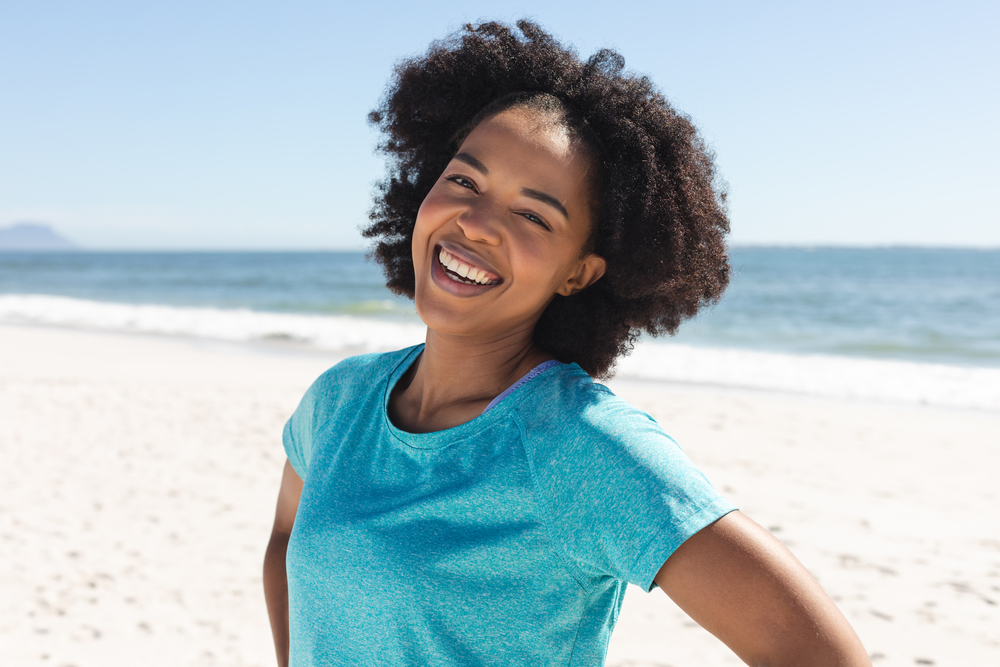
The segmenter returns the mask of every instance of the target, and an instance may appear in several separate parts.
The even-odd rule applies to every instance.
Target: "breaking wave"
[[[677,383],[780,391],[819,396],[893,401],[951,407],[1000,410],[1000,368],[970,367],[828,355],[799,355],[686,345],[651,340],[642,342],[618,366],[623,377]],[[352,316],[277,313],[251,310],[114,303],[46,295],[0,294],[0,322],[57,326],[117,332],[182,336],[245,343],[272,341],[289,341],[321,350],[349,354],[397,349],[424,340],[424,326],[417,321],[407,322]]]

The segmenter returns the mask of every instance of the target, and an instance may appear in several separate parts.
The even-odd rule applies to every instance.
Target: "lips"
[[[488,286],[499,284],[502,280],[498,275],[480,267],[476,266],[467,259],[451,252],[439,246],[437,258],[441,268],[447,277],[452,281],[467,285]]]

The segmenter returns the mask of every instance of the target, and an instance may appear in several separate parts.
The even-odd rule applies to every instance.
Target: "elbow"
[[[285,569],[285,561],[290,534],[274,532],[271,536],[265,551],[263,565],[263,570],[265,581],[270,578],[269,576],[279,571],[283,576]]]
[[[744,659],[746,663],[754,667],[872,667],[871,660],[856,634],[852,630],[846,636],[826,637],[816,636],[798,641],[785,641],[782,645],[767,653],[766,657],[758,657],[751,659]]]

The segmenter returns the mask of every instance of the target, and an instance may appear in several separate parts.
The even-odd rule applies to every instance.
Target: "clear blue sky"
[[[531,16],[585,56],[606,45],[622,52],[630,69],[650,75],[677,107],[691,115],[718,156],[719,169],[730,186],[734,243],[800,244],[898,244],[1000,246],[1000,128],[1000,2],[986,2],[606,2],[295,2],[64,2],[6,0],[0,7],[0,226],[18,221],[46,221],[74,240],[91,248],[359,248],[372,184],[383,173],[364,116],[379,98],[395,60],[417,53],[469,20]]]

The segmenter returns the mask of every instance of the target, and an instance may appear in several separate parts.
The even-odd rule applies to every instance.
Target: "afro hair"
[[[532,22],[518,21],[519,34],[499,22],[470,25],[443,41],[432,44],[426,55],[399,62],[380,106],[369,114],[369,122],[383,133],[379,148],[388,161],[387,178],[378,185],[369,225],[361,233],[374,242],[371,254],[383,267],[390,291],[413,298],[415,286],[411,241],[418,208],[468,133],[479,122],[510,106],[534,106],[538,99],[558,99],[566,127],[588,146],[597,164],[599,185],[589,248],[607,261],[606,274],[590,287],[570,296],[556,296],[541,316],[534,333],[534,343],[560,361],[578,363],[590,376],[610,377],[617,358],[630,352],[642,331],[651,335],[674,334],[683,319],[693,317],[703,305],[719,301],[730,275],[725,236],[729,232],[724,186],[715,174],[713,157],[687,116],[675,111],[647,77],[626,73],[622,56],[604,48],[585,62]]]

